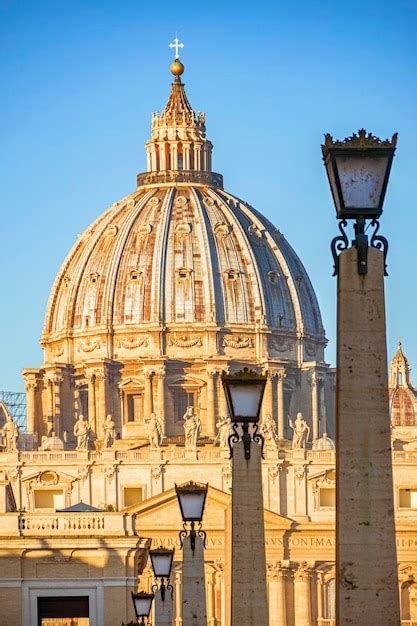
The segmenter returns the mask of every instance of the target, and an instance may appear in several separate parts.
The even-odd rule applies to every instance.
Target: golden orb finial
[[[184,66],[179,59],[177,57],[171,65],[170,68],[171,73],[175,76],[180,76],[183,74],[184,70]]]

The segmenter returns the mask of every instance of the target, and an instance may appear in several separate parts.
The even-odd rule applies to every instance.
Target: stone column
[[[182,624],[182,577],[180,569],[176,569],[174,573],[175,578],[174,585],[174,590],[175,612],[175,626],[181,626]]]
[[[96,404],[96,393],[95,372],[87,372],[86,376],[88,383],[88,413],[89,423],[90,427],[95,434],[97,431],[97,427]]]
[[[317,616],[318,620],[322,619],[324,618],[323,603],[324,598],[323,597],[323,585],[324,581],[322,572],[316,572],[316,581],[317,603]]]
[[[166,432],[166,427],[165,404],[165,380],[166,372],[165,367],[161,367],[158,372],[158,409],[159,417],[162,423],[163,433],[165,436]]]
[[[150,418],[149,417],[153,411],[153,405],[152,382],[152,378],[153,372],[150,370],[145,370],[144,373],[144,414],[145,420]]]
[[[277,432],[279,440],[285,440],[285,415],[284,392],[284,382],[287,375],[285,371],[280,371],[277,375],[277,393],[278,417]]]
[[[203,541],[200,537],[196,537],[195,553],[191,550],[190,536],[184,538],[183,547],[182,593],[182,622],[183,626],[207,626],[206,603],[204,562],[204,550]]]
[[[207,417],[206,432],[207,436],[211,437],[215,437],[216,433],[216,427],[215,394],[215,371],[208,368],[207,373],[207,402],[206,406],[207,410]]]
[[[202,148],[201,144],[194,144],[194,170],[198,170],[199,172],[202,168],[201,167],[201,152]]]
[[[357,249],[353,247],[342,252],[339,258],[337,336],[336,442],[337,492],[336,522],[337,612],[337,626],[350,626],[369,623],[370,617],[378,622],[378,626],[399,626],[400,619],[394,512],[388,384],[384,290],[384,260],[382,251],[370,247],[368,251],[368,274],[359,276],[357,268]]]
[[[96,432],[98,438],[102,440],[104,435],[103,430],[103,425],[105,421],[107,414],[106,389],[106,376],[104,371],[97,371],[95,374],[95,382],[97,407]]]
[[[243,441],[238,441],[233,448],[232,472],[233,480],[232,503],[232,561],[231,584],[232,588],[231,597],[231,626],[268,626],[268,612],[266,571],[263,494],[262,496],[261,447],[252,441],[251,446],[251,456],[249,460],[245,460]]]
[[[206,592],[207,600],[207,626],[216,626],[215,607],[215,572],[209,572],[207,579],[207,594]]]
[[[147,145],[146,150],[147,169],[148,172],[152,170],[151,154],[149,145],[148,147]]]
[[[160,589],[155,594],[154,606],[155,622],[155,626],[172,626],[173,614],[173,601],[171,598],[171,592],[168,590],[166,591],[165,600],[162,602]]]
[[[166,159],[165,144],[166,143],[162,142],[158,144],[159,150],[159,169],[164,172],[167,168],[166,163]]]
[[[294,626],[311,626],[311,610],[310,587],[310,573],[305,564],[300,564],[297,570],[294,571]]]
[[[320,406],[319,402],[320,398],[320,393],[319,386],[322,381],[322,377],[317,374],[317,372],[313,372],[310,377],[310,382],[312,390],[311,400],[312,408],[312,440],[315,441],[320,437],[319,427],[320,415]]]
[[[275,374],[270,370],[266,371],[267,377],[265,388],[264,396],[262,406],[262,415],[264,419],[268,415],[274,416],[274,409],[273,386],[274,378]]]
[[[154,143],[150,144],[150,157],[151,167],[151,171],[157,171],[157,167],[156,148]]]
[[[190,170],[191,168],[190,157],[190,153],[191,145],[187,143],[183,143],[183,150],[184,166],[184,170]]]
[[[36,396],[37,384],[36,380],[26,380],[25,385],[26,394],[27,412],[27,431],[30,433],[35,433],[37,429],[36,426]]]
[[[176,143],[171,143],[170,145],[170,149],[171,169],[173,170],[177,170],[178,168],[178,147]]]

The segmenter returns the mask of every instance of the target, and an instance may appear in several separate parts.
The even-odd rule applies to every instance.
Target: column
[[[277,591],[278,595],[277,600],[277,622],[279,626],[285,626],[287,622],[286,621],[286,577],[287,569],[281,566],[277,574],[278,578],[278,586]]]
[[[297,570],[294,571],[294,626],[311,626],[310,588],[310,573],[305,564],[300,564]]]
[[[278,415],[278,439],[282,441],[285,437],[285,415],[284,392],[284,383],[286,376],[286,371],[280,371],[277,375],[277,393]]]
[[[106,375],[104,371],[97,371],[95,375],[96,390],[97,410],[97,418],[96,423],[97,429],[96,433],[98,438],[102,439],[104,435],[103,430],[103,425],[105,421],[107,414],[106,389]]]
[[[56,374],[51,378],[52,399],[52,403],[53,427],[55,432],[58,437],[61,437],[61,386],[63,382],[63,376]]]
[[[160,159],[159,166],[159,170],[163,171],[167,170],[166,161],[165,143],[162,142],[158,144],[159,150],[159,161]]]
[[[268,414],[269,416],[274,417],[273,387],[274,373],[270,370],[266,371],[267,377],[265,388],[264,396],[262,406],[262,415],[264,419]]]
[[[224,389],[221,378],[221,372],[220,372],[218,377],[217,386],[217,393],[219,408],[219,416],[227,416],[228,414],[228,410],[226,398]]]
[[[194,170],[196,170],[200,171],[201,169],[201,145],[199,144],[194,144]]]
[[[175,626],[182,626],[182,577],[180,569],[176,569],[174,573],[175,578],[174,585],[174,590],[175,612]]]
[[[186,143],[183,143],[183,150],[184,166],[184,170],[190,170],[191,168],[190,155],[191,145]]]
[[[30,433],[36,433],[36,396],[37,384],[36,380],[27,380],[25,383],[26,396],[27,410],[27,431]]]
[[[370,247],[368,251],[368,274],[359,276],[357,266],[357,249],[353,247],[343,251],[339,258],[337,328],[336,450],[337,484],[336,532],[337,602],[337,626],[369,623],[369,617],[377,621],[378,626],[396,626],[400,623],[393,490],[386,340],[384,285],[384,261],[383,252]]]
[[[207,372],[207,402],[206,406],[207,410],[207,417],[206,432],[207,436],[212,437],[216,437],[216,425],[215,396],[214,379],[215,375],[215,371],[208,369]]]
[[[323,572],[316,572],[316,581],[317,603],[317,616],[318,620],[322,620],[324,618],[323,603]],[[320,624],[319,622],[319,626],[321,626]]]
[[[268,587],[269,617],[269,626],[286,626],[285,582],[285,576],[286,570],[281,567],[281,563],[279,561],[272,564],[268,564]]]
[[[150,144],[150,155],[151,167],[151,171],[157,171],[157,163],[156,152],[156,148],[154,143]]]
[[[145,420],[148,419],[153,411],[152,383],[152,378],[153,372],[150,370],[145,370],[144,373],[144,414]]]
[[[207,576],[207,626],[216,626],[215,607],[215,572],[209,572]]]
[[[172,170],[177,170],[178,168],[178,148],[177,143],[172,143],[171,142],[170,147],[171,171]]]
[[[91,372],[87,372],[86,376],[88,383],[88,415],[90,428],[92,429],[93,433],[97,432],[96,404],[96,394],[95,373]]]
[[[147,172],[151,171],[152,167],[151,162],[151,155],[150,148],[148,145],[146,148]]]
[[[314,441],[318,439],[320,435],[319,430],[320,409],[319,408],[319,385],[322,379],[317,373],[318,372],[313,372],[310,377],[310,382],[312,390],[311,402],[312,408],[312,440]]]
[[[203,541],[200,537],[196,537],[195,552],[191,550],[190,536],[184,538],[183,549],[182,591],[182,622],[184,626],[207,626],[206,602],[204,560],[204,550]]]
[[[251,446],[251,456],[249,460],[245,459],[243,442],[239,441],[233,447],[232,473],[233,479],[232,504],[232,526],[231,559],[232,563],[231,582],[232,589],[231,596],[231,626],[268,626],[268,612],[266,570],[263,498],[262,489],[261,458],[261,447],[252,441]]]
[[[165,405],[165,378],[166,372],[165,367],[161,367],[158,372],[158,407],[159,417],[162,423],[163,433],[165,436],[166,432],[166,428]]]

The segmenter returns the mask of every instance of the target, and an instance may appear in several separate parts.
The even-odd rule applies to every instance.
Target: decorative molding
[[[148,346],[150,338],[149,336],[140,336],[142,337],[130,338],[123,338],[119,339],[118,343],[118,347],[130,350],[135,348]]]
[[[109,224],[106,229],[104,235],[106,237],[111,238],[115,237],[118,233],[118,229],[119,230],[117,226],[113,224]]]
[[[220,222],[216,224],[215,223],[214,229],[213,229],[216,236],[220,238],[224,238],[231,234],[231,226],[225,223]]]
[[[275,351],[280,352],[286,352],[291,350],[291,344],[283,339],[275,338],[274,337],[270,339],[270,348]]]
[[[282,469],[282,464],[280,463],[268,468],[268,474],[271,479],[273,483],[275,483],[280,474],[280,473]]]
[[[94,339],[92,340],[82,340],[78,342],[77,346],[77,350],[82,352],[86,352],[88,353],[100,348],[101,344],[100,340]]]
[[[140,227],[139,226],[138,233],[139,239],[143,241],[144,240],[151,234],[153,228],[151,224],[147,224]]]
[[[187,199],[185,196],[179,195],[175,197],[175,205],[178,207],[184,207],[187,203]]]
[[[306,343],[305,346],[305,352],[307,355],[312,357],[316,355],[317,351],[317,349],[315,345],[311,343]]]
[[[112,481],[116,470],[116,466],[114,465],[110,465],[108,466],[103,466],[101,470],[107,480],[110,482]]]
[[[147,203],[150,208],[154,208],[158,205],[160,201],[158,197],[155,196],[151,198],[148,203]]]
[[[177,337],[169,337],[169,345],[183,348],[187,348],[197,346],[202,346],[202,338],[199,336],[191,336],[184,335]]]
[[[295,466],[294,469],[294,477],[300,482],[302,481],[305,475],[305,466],[303,465],[299,465],[301,466]]]
[[[65,350],[63,346],[61,345],[62,346],[57,346],[53,351],[53,355],[58,358],[62,356],[63,355]]]
[[[152,480],[157,481],[160,479],[165,471],[165,464],[163,463],[164,464],[159,464],[151,467],[150,472]]]
[[[175,236],[180,240],[186,239],[191,233],[192,231],[192,226],[191,224],[186,222],[181,222],[183,223],[178,223],[175,228]]]
[[[248,230],[249,234],[254,236],[259,239],[262,238],[263,234],[263,233],[256,224],[251,224],[248,228]]]
[[[254,344],[253,339],[249,337],[242,336],[232,337],[225,336],[223,339],[223,347],[228,347],[238,349],[248,348],[252,348]]]

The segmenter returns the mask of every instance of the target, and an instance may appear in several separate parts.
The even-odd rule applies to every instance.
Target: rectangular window
[[[174,416],[175,422],[181,422],[186,411],[188,406],[196,407],[196,392],[193,391],[191,392],[184,389],[176,389],[174,392]]]
[[[417,509],[417,488],[404,488],[399,490],[399,508],[413,509]]]
[[[143,394],[137,393],[139,394],[129,394],[127,397],[127,421],[132,422],[143,423],[144,418],[143,413]]]
[[[178,154],[177,160],[178,166],[178,170],[183,170],[183,156],[180,152],[180,154]]]
[[[35,509],[52,509],[54,510],[64,508],[64,499],[63,490],[58,489],[46,490],[34,490],[35,505]]]
[[[335,507],[336,505],[336,494],[335,489],[327,488],[323,488],[319,490],[320,498],[320,508],[325,507]]]
[[[143,501],[143,491],[141,487],[125,487],[123,491],[123,497],[124,507],[129,507],[134,505],[139,504]]]

